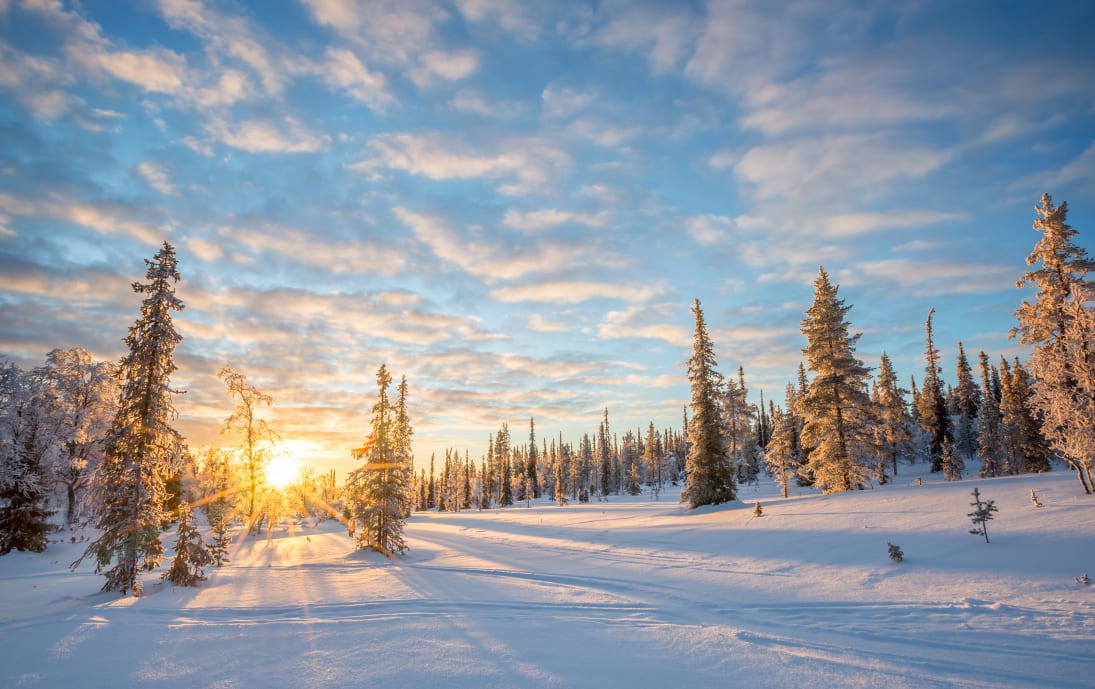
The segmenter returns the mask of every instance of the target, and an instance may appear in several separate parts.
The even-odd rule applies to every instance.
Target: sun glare
[[[268,483],[279,490],[282,490],[296,479],[300,471],[301,466],[299,461],[286,455],[281,455],[273,458],[266,469],[266,475]]]

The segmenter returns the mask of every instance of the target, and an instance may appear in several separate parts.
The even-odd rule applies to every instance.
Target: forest
[[[175,427],[174,351],[182,339],[172,319],[185,305],[174,289],[181,276],[174,247],[165,242],[133,289],[144,297],[139,314],[124,340],[129,352],[118,362],[96,361],[84,348],[53,349],[41,366],[25,371],[6,361],[0,368],[0,552],[45,550],[55,532],[90,527],[94,536],[73,568],[89,557],[105,577],[104,590],[142,595],[140,575],[172,561],[162,577],[176,585],[197,585],[207,567],[228,565],[232,533],[257,533],[290,516],[341,520],[356,547],[396,556],[408,550],[402,536],[405,521],[420,511],[488,510],[541,500],[561,505],[605,501],[618,494],[659,496],[665,486],[680,486],[681,501],[691,508],[734,501],[743,485],[774,481],[785,498],[793,485],[838,494],[892,482],[906,463],[925,462],[947,481],[1046,472],[1060,465],[1074,472],[1082,494],[1095,492],[1095,286],[1087,276],[1095,268],[1067,222],[1067,202],[1056,205],[1047,193],[1036,208],[1035,228],[1040,234],[1018,288],[1034,288],[1033,298],[1018,305],[1013,337],[1032,351],[1026,360],[967,354],[960,341],[952,376],[946,375],[932,333],[933,311],[925,319],[924,374],[903,387],[885,353],[874,367],[858,359],[851,311],[823,266],[815,278],[813,302],[802,318],[803,360],[787,384],[783,401],[751,398],[744,369],[726,377],[720,371],[700,300],[693,302],[694,342],[685,372],[692,393],[679,427],[614,429],[607,406],[596,430],[577,439],[538,434],[535,418],[529,416],[527,438],[504,423],[487,440],[487,451],[473,458],[469,449],[452,448],[442,457],[414,457],[413,392],[405,376],[392,390],[394,377],[382,363],[376,373],[376,398],[361,447],[346,449],[360,464],[343,479],[307,466],[295,476],[274,480],[271,449],[279,438],[263,413],[275,401],[249,382],[245,373],[226,365],[218,374],[227,396],[223,446],[190,449]],[[161,534],[172,524],[177,528],[173,557],[166,554]]]

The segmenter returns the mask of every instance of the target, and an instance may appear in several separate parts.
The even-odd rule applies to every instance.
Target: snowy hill
[[[1085,572],[1095,576],[1095,500],[1084,496],[1069,472],[941,484],[928,475],[921,486],[907,470],[895,485],[850,494],[778,498],[771,487],[743,487],[738,503],[688,512],[666,493],[658,503],[645,496],[561,507],[546,502],[482,512],[416,514],[407,524],[408,555],[393,560],[352,550],[352,543],[338,523],[283,526],[272,534],[235,543],[232,565],[216,570],[198,590],[159,586],[157,572],[147,576],[145,598],[97,593],[103,581],[86,562],[75,574],[66,569],[85,544],[55,543],[43,554],[14,553],[0,559],[0,687],[333,687],[404,688],[573,687],[774,687],[1095,687],[1095,588],[1074,580]],[[969,532],[970,492],[975,485],[1000,508],[989,528],[990,544]],[[887,558],[887,541],[901,545],[906,561],[896,564]],[[1035,489],[1044,507],[1031,505],[1030,490]],[[763,517],[752,514],[755,500],[763,502]]]

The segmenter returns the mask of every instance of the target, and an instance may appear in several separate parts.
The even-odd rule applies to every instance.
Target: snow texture
[[[282,524],[269,535],[236,536],[230,566],[208,569],[209,579],[198,588],[174,588],[147,572],[144,598],[98,592],[102,581],[87,562],[74,573],[67,568],[84,544],[55,543],[44,553],[14,553],[0,559],[0,687],[367,687],[371,689],[531,687],[703,687],[1024,688],[1095,687],[1095,588],[1078,582],[1078,575],[1095,570],[1093,504],[1067,472],[951,482],[904,465],[896,483],[879,488],[825,496],[808,492],[783,499],[774,485],[740,487],[739,501],[688,511],[666,490],[656,502],[647,495],[560,507],[541,499],[530,507],[415,515],[406,523],[407,555],[394,558],[356,549],[338,522]],[[968,497],[974,486],[999,506],[991,545],[968,535]],[[887,542],[900,543],[906,556],[900,565],[887,558]],[[763,500],[764,518],[754,518],[752,504]],[[1045,507],[1030,504],[1032,488]]]

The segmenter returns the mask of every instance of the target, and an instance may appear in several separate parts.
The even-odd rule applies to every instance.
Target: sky
[[[181,272],[177,388],[178,427],[193,447],[228,442],[217,433],[232,407],[216,372],[230,364],[275,401],[266,414],[286,453],[318,468],[351,468],[350,450],[368,433],[379,365],[408,380],[417,460],[457,447],[478,458],[503,422],[521,443],[534,416],[539,438],[593,433],[607,407],[613,431],[681,425],[694,323],[690,305],[700,299],[724,375],[743,369],[752,397],[780,401],[802,358],[801,322],[821,265],[840,286],[861,360],[874,367],[886,351],[904,380],[923,377],[924,322],[930,308],[946,380],[953,381],[957,343],[994,358],[1027,355],[1008,335],[1016,306],[1033,293],[1015,288],[1037,236],[1031,227],[1042,192],[1069,203],[1069,220],[1089,254],[1095,245],[1095,4],[1088,2],[613,2],[238,0],[0,0],[0,357],[31,368],[53,348],[84,347],[101,359],[119,360],[141,299],[130,287],[165,240],[176,247]]]

